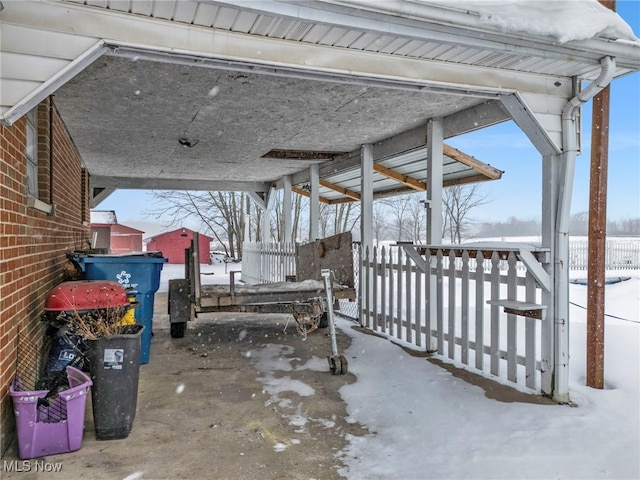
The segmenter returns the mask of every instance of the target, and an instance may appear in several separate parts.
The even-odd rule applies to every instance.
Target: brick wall
[[[26,167],[26,121],[24,117],[11,126],[0,126],[0,452],[4,452],[15,436],[14,415],[8,388],[15,374],[18,358],[18,341],[26,339],[36,343],[41,341],[45,325],[40,319],[47,295],[54,286],[64,280],[64,266],[67,252],[87,247],[85,239],[89,236],[88,175],[83,170],[80,156],[53,104],[46,100],[38,106],[38,198],[42,203],[31,207],[27,196]],[[46,213],[37,207],[53,205],[52,212]]]

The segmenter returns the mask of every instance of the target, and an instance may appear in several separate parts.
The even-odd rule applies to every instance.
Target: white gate
[[[495,248],[410,246],[406,245],[365,251],[361,264],[360,289],[362,325],[399,343],[405,343],[425,351],[433,352],[469,369],[500,378],[536,392],[551,393],[552,326],[546,318],[546,307],[539,280],[545,278],[544,266],[550,256],[543,249],[526,250],[501,246]]]

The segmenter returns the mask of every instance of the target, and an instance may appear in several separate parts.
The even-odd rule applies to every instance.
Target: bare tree
[[[378,242],[392,238],[388,223],[386,207],[380,200],[375,200],[373,204],[373,217],[372,222],[374,239]]]
[[[161,218],[170,219],[165,222],[166,226],[176,225],[181,226],[188,218],[200,224],[201,228],[212,235],[225,251],[229,255],[233,257],[240,256],[242,243],[244,239],[244,229],[246,215],[255,216],[259,222],[261,213],[244,193],[234,192],[200,192],[178,191],[154,191],[153,195],[161,206],[148,212],[157,219]]]
[[[424,238],[426,229],[426,213],[423,205],[420,201],[424,198],[422,193],[417,192],[412,194],[406,194],[380,200],[380,202],[384,207],[384,216],[391,232],[395,239],[401,241],[408,241],[419,242]]]
[[[488,203],[488,195],[483,193],[479,184],[472,184],[470,185],[456,185],[445,188],[442,193],[443,209],[443,235],[448,233],[451,243],[461,243],[463,234],[468,223],[470,221],[469,214],[472,209],[481,205]]]
[[[570,218],[569,227],[569,231],[570,235],[577,235],[584,236],[588,235],[589,223],[589,212],[584,211],[572,214]]]
[[[360,218],[360,202],[348,202],[336,205],[335,211],[334,232],[336,234],[350,231],[354,229]]]
[[[272,235],[275,240],[279,242],[285,241],[288,242],[295,242],[298,237],[299,239],[300,219],[302,214],[302,210],[308,205],[308,201],[305,196],[298,195],[294,195],[292,203],[292,227],[291,238],[284,238],[284,223],[283,200],[283,194],[281,189],[276,194],[276,198],[274,204],[275,206],[272,212],[271,223]]]
[[[320,209],[320,218],[319,233],[321,237],[325,237],[336,234],[351,231],[355,226],[359,219],[360,209],[360,203],[350,202],[335,204],[321,204]]]

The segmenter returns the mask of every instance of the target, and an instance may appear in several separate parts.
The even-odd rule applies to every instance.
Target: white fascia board
[[[52,1],[38,2],[20,2],[20,8],[8,9],[11,21],[18,23],[32,22],[35,27],[61,32],[102,38],[116,50],[118,46],[173,55],[194,56],[193,65],[198,65],[197,58],[237,61],[248,64],[289,69],[293,72],[305,72],[311,74],[341,75],[345,77],[385,81],[389,84],[410,85],[415,89],[433,89],[468,95],[486,96],[486,98],[496,98],[498,94],[519,91],[545,92],[549,87],[550,80],[546,76],[503,71],[495,69],[451,64],[378,54],[373,52],[355,51],[220,30],[140,16],[129,15],[114,11]]]
[[[117,190],[114,188],[106,188],[96,187],[90,183],[91,187],[90,186],[91,195],[89,200],[90,208],[92,209],[96,208],[99,204]],[[94,187],[99,189],[99,192],[94,194]]]
[[[49,77],[46,81],[40,82],[28,80],[5,80],[3,70],[0,79],[1,90],[0,96],[1,114],[0,121],[7,125],[11,125],[50,95],[106,52],[103,41],[97,41],[94,45],[57,72]],[[15,98],[15,92],[22,90],[20,98]]]

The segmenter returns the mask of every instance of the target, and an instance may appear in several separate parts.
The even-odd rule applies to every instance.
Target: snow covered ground
[[[340,394],[346,403],[350,421],[364,424],[372,434],[362,437],[348,437],[348,446],[336,456],[346,465],[341,472],[347,479],[552,479],[639,479],[640,473],[640,271],[614,271],[611,276],[631,276],[630,280],[606,286],[606,311],[605,390],[597,390],[585,386],[586,321],[586,286],[570,285],[571,311],[571,334],[570,395],[575,406],[541,405],[503,402],[485,397],[484,390],[455,377],[445,370],[421,358],[411,356],[389,341],[353,331],[353,321],[337,318],[339,331],[352,337],[352,344],[344,353],[349,362],[349,371],[357,377],[357,382],[340,388]],[[293,383],[286,373],[290,365],[280,354],[286,346],[274,344],[268,350],[253,351],[254,361],[259,362],[261,378],[269,382],[264,388],[276,402],[278,393],[288,390],[303,391],[307,397],[313,395],[312,387]],[[229,277],[224,265],[203,265],[203,283],[228,283]],[[160,290],[165,292],[168,279],[182,277],[182,265],[164,265]],[[327,369],[326,359],[319,358],[298,368]],[[240,264],[229,264],[227,270],[240,269]],[[576,272],[576,276],[585,276],[585,272]],[[303,418],[291,420],[304,423]]]
[[[370,437],[350,438],[350,445],[342,454],[347,467],[344,472],[351,479],[382,479],[391,478],[414,479],[434,478],[443,479],[589,478],[640,479],[640,398],[638,392],[640,356],[640,275],[637,271],[631,280],[606,287],[608,313],[628,320],[606,318],[605,391],[585,387],[586,310],[571,306],[571,348],[570,391],[575,407],[509,403],[488,399],[481,388],[470,385],[423,359],[410,356],[387,341],[352,332],[345,321],[340,322],[341,328],[354,338],[347,353],[350,369],[359,379],[355,384],[343,387],[340,392],[347,403],[351,419],[366,425],[376,433]],[[586,286],[571,285],[571,302],[585,306]]]

